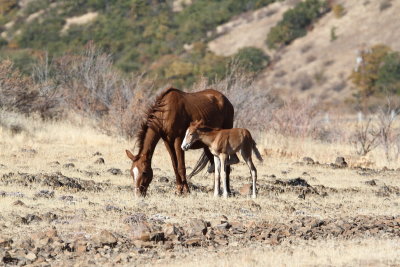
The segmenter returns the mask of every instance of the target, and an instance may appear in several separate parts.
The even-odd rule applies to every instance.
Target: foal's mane
[[[159,132],[161,129],[162,124],[161,123],[161,119],[154,114],[159,111],[163,111],[165,104],[163,98],[169,93],[173,91],[177,92],[181,92],[180,90],[173,88],[168,88],[159,94],[156,98],[153,104],[149,105],[144,112],[144,119],[141,123],[139,131],[136,135],[136,139],[138,143],[139,149],[139,154],[142,150],[144,145],[144,141],[148,128],[152,129]]]

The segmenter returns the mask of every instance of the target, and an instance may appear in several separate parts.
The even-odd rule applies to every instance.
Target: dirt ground
[[[20,134],[0,127],[0,265],[61,266],[129,266],[142,265],[165,266],[282,266],[375,266],[400,266],[400,170],[396,166],[367,168],[337,161],[327,146],[315,154],[299,153],[284,157],[278,153],[268,153],[268,141],[259,141],[259,149],[267,152],[263,163],[255,162],[259,174],[257,200],[248,197],[250,178],[249,171],[243,162],[234,166],[231,177],[232,197],[228,199],[212,197],[213,177],[204,172],[190,180],[191,195],[181,197],[174,194],[175,179],[169,157],[162,143],[158,144],[153,160],[154,178],[146,198],[134,199],[132,189],[132,180],[129,174],[130,162],[123,149],[133,148],[133,142],[99,133],[86,126],[75,127],[65,123],[48,123],[44,125],[31,121]],[[200,156],[200,151],[189,151],[187,155],[188,170]],[[325,153],[330,156],[314,158]]]

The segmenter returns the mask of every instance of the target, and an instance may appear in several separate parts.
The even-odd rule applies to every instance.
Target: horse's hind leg
[[[220,180],[221,168],[221,164],[220,159],[216,156],[214,156],[215,175],[214,184],[214,197],[218,197],[219,196],[220,188]]]
[[[250,149],[244,148],[242,149],[241,153],[244,160],[248,166],[251,174],[252,180],[252,198],[256,198],[256,185],[257,175],[257,171],[253,163],[251,155],[251,146]]]

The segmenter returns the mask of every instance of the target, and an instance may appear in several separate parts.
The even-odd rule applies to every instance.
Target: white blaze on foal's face
[[[186,146],[188,145],[188,141],[189,129],[186,130],[188,131],[186,131],[184,139],[181,146],[182,150],[186,150]]]

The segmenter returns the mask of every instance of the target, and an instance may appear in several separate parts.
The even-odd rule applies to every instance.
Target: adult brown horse
[[[222,94],[216,90],[210,89],[193,93],[186,93],[174,88],[168,88],[157,97],[155,102],[146,113],[146,119],[142,124],[137,136],[139,151],[137,155],[133,155],[129,150],[126,150],[127,156],[132,160],[131,173],[134,180],[135,192],[135,196],[145,196],[149,185],[153,177],[153,172],[151,166],[152,157],[156,146],[159,140],[162,139],[170,155],[176,178],[176,185],[178,194],[190,192],[187,182],[186,173],[184,151],[180,148],[190,122],[203,119],[210,127],[229,129],[233,127],[234,109],[229,100]],[[204,148],[204,153],[194,168],[193,172],[197,173],[207,164],[208,160],[212,160],[213,156],[207,147],[200,142],[193,144],[192,149]]]

